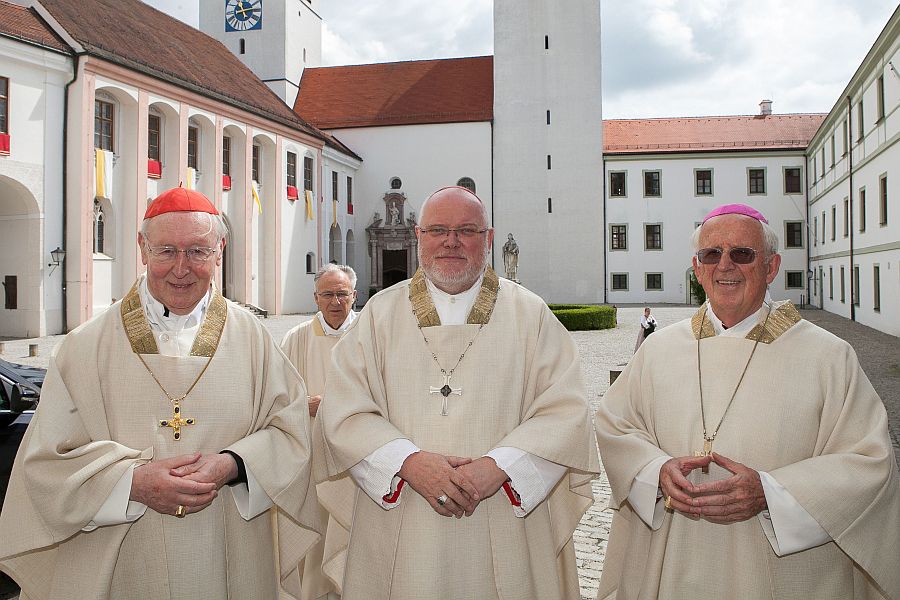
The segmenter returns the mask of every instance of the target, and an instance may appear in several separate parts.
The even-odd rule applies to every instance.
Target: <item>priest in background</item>
[[[51,361],[38,408],[19,449],[0,521],[0,567],[21,585],[23,599],[81,598],[104,599],[281,598],[280,584],[291,572],[275,572],[275,543],[281,543],[282,565],[295,567],[319,535],[307,526],[315,523],[315,498],[307,498],[311,468],[305,384],[255,317],[222,297],[211,282],[224,248],[225,223],[214,206],[199,192],[179,188],[163,193],[149,205],[137,241],[147,270],[122,300],[66,336]]]
[[[572,534],[592,499],[590,483],[599,468],[577,350],[571,337],[541,299],[511,281],[499,278],[488,265],[493,234],[484,205],[474,193],[462,187],[441,188],[424,202],[417,233],[420,268],[413,277],[373,296],[333,352],[324,399],[315,422],[314,436],[324,435],[324,474],[317,473],[317,480],[349,472],[358,485],[343,588],[343,600],[419,600],[425,598],[509,598],[555,600],[580,597]]]
[[[354,321],[356,314],[352,309],[357,296],[356,288],[357,276],[352,267],[330,263],[323,266],[314,277],[314,299],[319,310],[314,317],[290,330],[283,339],[281,348],[301,375],[307,387],[309,416],[311,420],[315,418],[325,390],[325,381],[332,349]],[[298,573],[301,583],[301,600],[314,600],[320,598],[339,598],[353,507],[354,484],[348,475],[323,482],[317,486],[319,501],[320,522],[327,525],[326,535],[305,557]]]
[[[611,506],[615,511],[598,599],[674,598],[713,599],[900,599],[900,489],[884,406],[862,370],[853,349],[842,340],[803,319],[790,301],[775,302],[766,291],[779,272],[778,236],[761,213],[746,205],[735,204],[713,209],[693,235],[693,268],[709,299],[692,318],[656,332],[643,345],[604,398],[595,420],[598,442],[612,490]]]

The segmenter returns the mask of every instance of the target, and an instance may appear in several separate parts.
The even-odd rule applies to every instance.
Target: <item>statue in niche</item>
[[[390,205],[389,211],[390,213],[389,225],[401,225],[400,212],[396,204],[396,203]]]
[[[518,245],[514,238],[512,233],[508,233],[508,239],[502,248],[505,273],[507,279],[518,282],[517,276],[519,249]]]

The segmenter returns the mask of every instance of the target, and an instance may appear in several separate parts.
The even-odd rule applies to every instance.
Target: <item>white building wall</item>
[[[606,205],[607,301],[612,304],[690,303],[688,278],[693,253],[690,238],[696,225],[716,206],[733,203],[745,203],[761,211],[779,235],[779,249],[782,259],[780,273],[769,287],[774,299],[790,299],[797,303],[806,298],[806,289],[786,289],[786,271],[804,272],[802,280],[806,284],[806,239],[801,248],[785,248],[785,222],[805,222],[805,200],[802,194],[784,194],[784,168],[801,167],[801,182],[804,157],[801,151],[773,153],[714,153],[663,155],[607,156],[605,160],[606,186]],[[748,194],[748,168],[763,168],[766,174],[766,194]],[[645,228],[646,224],[662,224],[662,250],[645,250]],[[695,173],[697,169],[712,169],[712,195],[696,196]],[[646,197],[644,191],[644,175],[645,171],[659,171],[661,175],[661,197]],[[610,197],[610,172],[626,172],[626,197]],[[627,250],[612,250],[611,225],[627,225]],[[646,273],[662,273],[662,290],[645,290]],[[623,273],[628,274],[628,290],[613,290],[612,274]]]
[[[63,327],[63,268],[49,268],[51,250],[64,246],[62,214],[63,174],[62,132],[64,108],[64,88],[72,73],[72,60],[68,56],[0,37],[0,76],[10,79],[9,128],[11,151],[9,156],[0,156],[0,280],[7,275],[16,275],[18,288],[18,309],[4,309],[3,292],[0,288],[0,335],[35,336],[59,333]]]
[[[359,277],[357,289],[362,291],[361,300],[365,297],[372,278],[365,228],[372,224],[375,211],[385,218],[384,195],[390,191],[390,178],[399,177],[403,185],[398,191],[406,195],[406,218],[411,210],[415,212],[417,221],[421,213],[421,205],[428,196],[440,187],[456,184],[461,177],[469,177],[475,181],[477,194],[485,204],[490,215],[494,213],[493,190],[491,175],[491,125],[487,122],[420,125],[342,129],[330,131],[364,160],[354,180],[354,220],[355,254],[351,260]],[[494,250],[494,266],[502,271],[502,242]],[[496,240],[500,240],[502,232],[498,231]]]
[[[494,0],[494,157],[495,227],[500,245],[512,232],[519,246],[518,278],[524,285],[551,302],[603,302],[602,130],[600,40],[600,0],[570,0],[562,3],[548,0]]]
[[[809,189],[809,219],[813,230],[809,266],[816,276],[812,304],[892,335],[900,334],[900,175],[900,12],[896,11],[810,144],[807,153],[810,166]],[[883,224],[881,197],[883,181],[887,190],[887,215]],[[875,266],[880,274],[876,294]],[[879,114],[880,96],[883,97],[883,115]],[[854,290],[856,284],[854,269],[858,269],[858,289]],[[863,118],[860,130],[860,104]],[[861,205],[865,196],[864,215]]]

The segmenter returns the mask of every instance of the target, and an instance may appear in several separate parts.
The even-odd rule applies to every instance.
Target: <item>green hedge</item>
[[[615,328],[617,324],[616,313],[616,307],[605,305],[550,304],[549,304],[549,308],[559,320],[569,331],[594,330]]]

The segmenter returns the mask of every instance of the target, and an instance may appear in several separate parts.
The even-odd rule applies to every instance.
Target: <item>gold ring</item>
[[[186,514],[186,510],[184,505],[179,505],[176,510],[175,515],[178,518],[184,518]]]
[[[672,500],[671,496],[666,496],[666,501],[665,499],[664,507],[667,509],[672,509],[671,500]]]

